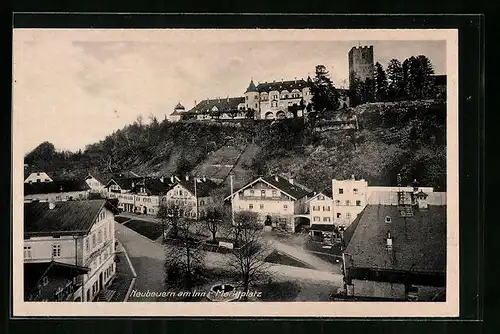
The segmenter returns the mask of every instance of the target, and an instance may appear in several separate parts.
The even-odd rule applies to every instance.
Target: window
[[[103,236],[104,234],[104,240],[107,240],[108,238],[107,228],[105,227],[104,226],[104,231]]]
[[[283,207],[286,211],[288,207],[288,205],[286,204],[284,204]]]
[[[330,211],[330,206],[326,206],[326,210],[323,211]]]
[[[254,195],[254,191],[252,188],[250,191],[251,196],[252,195]]]
[[[61,255],[61,248],[59,244],[55,244],[53,245],[52,246],[52,257],[60,257]]]
[[[88,237],[85,241],[85,248],[86,252],[89,252],[89,241]]]
[[[350,206],[350,200],[346,200],[345,204],[346,206]]]
[[[340,201],[339,200],[335,200],[335,205],[338,206],[340,205]]]
[[[354,188],[353,191],[354,194],[358,194],[358,189]]]
[[[344,192],[343,193],[343,188],[339,188],[338,191],[339,194],[343,194]]]
[[[205,205],[205,204],[204,200],[200,200],[200,204],[201,206],[204,205]]]
[[[390,216],[386,216],[385,218],[385,222],[387,223],[391,223],[391,217]]]
[[[277,191],[276,190],[272,190],[272,195],[273,197],[277,197]]]
[[[323,217],[323,221],[326,222],[330,222],[330,217]]]
[[[24,259],[31,259],[32,255],[31,254],[31,246],[24,246]]]
[[[260,209],[263,210],[264,208],[264,204],[260,204]]]
[[[356,206],[361,206],[361,201],[359,200],[356,201]]]
[[[313,219],[313,221],[320,221],[320,217],[319,216],[315,216]]]
[[[102,243],[103,239],[102,236],[102,232],[100,229],[98,232],[98,242],[99,244]]]
[[[252,210],[253,208],[253,204],[249,204],[249,209]]]
[[[95,248],[96,244],[96,236],[94,233],[92,236],[92,248]]]
[[[182,196],[183,195],[182,190],[179,190],[179,195]]]
[[[337,213],[336,217],[339,218],[341,218],[341,213]]]
[[[265,197],[266,195],[266,191],[265,190],[261,190],[261,197]]]
[[[318,196],[318,200],[324,200],[324,196],[320,195]]]

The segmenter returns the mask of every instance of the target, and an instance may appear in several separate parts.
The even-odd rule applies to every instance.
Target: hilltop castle
[[[313,83],[309,75],[306,80],[296,78],[292,80],[267,82],[255,84],[252,78],[243,96],[233,97],[206,99],[194,104],[194,108],[187,110],[180,102],[176,106],[172,114],[168,115],[168,120],[174,122],[183,119],[189,119],[206,120],[215,118],[220,119],[239,119],[252,118],[258,120],[280,119],[306,116],[308,108],[312,100],[311,87]],[[373,78],[373,46],[366,47],[353,47],[349,52],[349,76],[351,84],[355,75],[364,81],[368,78]],[[349,106],[349,99],[347,89],[339,89],[339,105],[341,109]]]

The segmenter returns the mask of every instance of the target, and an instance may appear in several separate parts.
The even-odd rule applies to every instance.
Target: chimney
[[[388,232],[387,235],[387,243],[386,241],[387,250],[392,250],[393,243],[392,242],[392,237],[390,232]]]
[[[131,183],[132,189],[135,185],[135,182],[133,182]]]
[[[173,184],[174,182],[174,178],[173,174],[170,178],[171,183]]]
[[[51,201],[50,203],[49,201],[49,210],[51,210],[55,208],[55,203]]]
[[[189,175],[186,175],[185,178],[186,181],[189,181]]]
[[[164,176],[160,177],[160,180],[163,184],[164,182],[164,177],[162,177]]]
[[[279,181],[278,176],[279,175],[275,175],[275,181],[278,182]]]
[[[289,180],[289,184],[290,182],[293,186],[294,183],[294,179],[292,178],[291,178]]]
[[[351,176],[351,180],[355,180],[355,176],[353,173]]]

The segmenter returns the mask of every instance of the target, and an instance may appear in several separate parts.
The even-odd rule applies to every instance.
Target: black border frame
[[[367,28],[383,29],[412,28],[459,29],[459,121],[460,229],[460,318],[263,318],[201,318],[187,317],[179,318],[159,317],[147,322],[133,322],[127,317],[116,317],[114,323],[106,323],[106,332],[160,331],[175,330],[218,330],[222,320],[226,322],[225,328],[235,329],[234,324],[238,323],[238,330],[259,331],[269,322],[277,323],[280,330],[291,330],[292,324],[296,331],[357,330],[381,330],[380,325],[389,320],[393,332],[408,329],[420,332],[425,325],[426,329],[456,332],[458,324],[463,332],[477,332],[477,322],[483,320],[484,246],[484,150],[483,146],[485,121],[484,106],[484,17],[480,15],[419,15],[321,14],[194,14],[184,13],[162,14],[132,14],[90,13],[68,14],[16,13],[12,19],[13,28],[246,28],[319,28],[338,29],[342,28],[357,29]],[[10,327],[14,333],[36,329],[40,321],[30,317],[22,321],[12,318]],[[44,322],[44,327],[66,332],[77,330],[71,318],[64,317],[54,321]],[[74,317],[80,320],[86,331],[103,329],[102,318]],[[12,298],[9,298],[8,313],[12,317]],[[10,290],[12,286],[8,283],[5,295],[11,297]],[[12,239],[4,243],[10,253]],[[11,258],[5,268],[11,273]],[[10,189],[10,171],[8,171],[9,182],[4,189]],[[8,213],[11,221],[12,215],[10,206]],[[141,317],[135,319],[148,320],[152,318]],[[10,236],[10,228],[4,235]],[[365,320],[356,323],[350,320]],[[5,141],[11,143],[11,137]],[[178,319],[172,324],[172,319]]]

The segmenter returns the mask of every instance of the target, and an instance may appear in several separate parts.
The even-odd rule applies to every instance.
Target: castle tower
[[[258,115],[260,111],[260,106],[259,93],[253,81],[254,80],[251,80],[249,85],[244,95],[245,95],[245,108],[248,109],[253,109],[256,111],[256,115]]]
[[[368,78],[373,80],[374,76],[374,67],[373,46],[352,47],[348,54],[349,66],[349,85],[351,86],[354,80],[355,75],[359,79],[364,82]]]
[[[181,117],[184,112],[185,112],[185,108],[180,102],[174,107],[174,111],[166,118],[170,121],[173,122],[180,121],[182,117]]]

